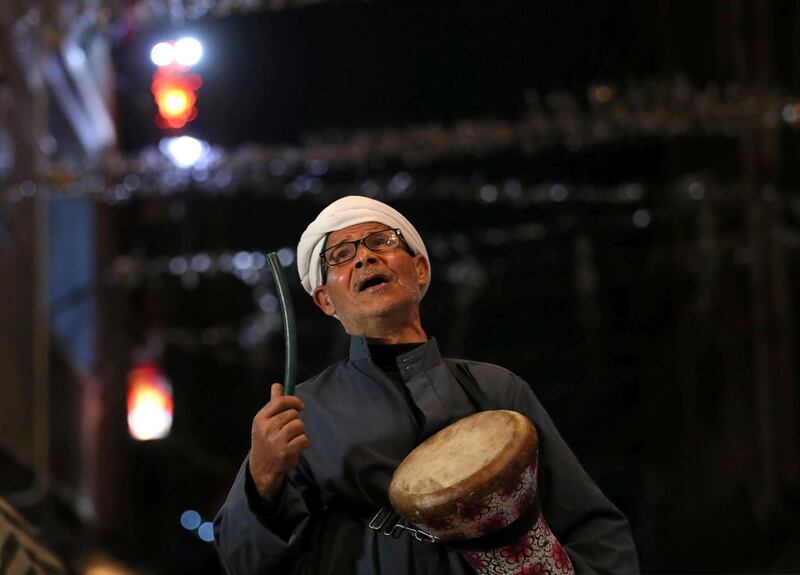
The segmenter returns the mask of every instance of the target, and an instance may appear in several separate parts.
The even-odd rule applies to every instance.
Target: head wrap
[[[427,261],[430,269],[430,260],[424,244],[419,234],[412,224],[399,212],[388,205],[376,200],[361,196],[346,196],[332,203],[320,212],[316,219],[308,226],[301,236],[297,249],[297,267],[303,287],[310,295],[322,282],[319,256],[325,242],[327,234],[359,223],[376,222],[400,229],[408,245],[415,254],[421,254]],[[428,285],[422,286],[422,296],[427,291]]]

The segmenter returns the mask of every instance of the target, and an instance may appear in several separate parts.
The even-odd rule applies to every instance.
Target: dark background
[[[775,334],[754,327],[753,299],[770,295],[754,293],[752,274],[741,260],[755,232],[749,229],[746,191],[696,206],[679,199],[669,187],[686,175],[699,172],[717,179],[723,189],[797,184],[792,160],[798,144],[793,132],[776,141],[785,164],[750,181],[739,159],[744,136],[692,134],[633,136],[575,151],[555,145],[533,154],[511,148],[483,157],[440,158],[411,172],[420,178],[409,194],[392,202],[416,224],[425,238],[448,238],[448,245],[433,255],[433,286],[423,305],[424,325],[448,354],[499,363],[524,376],[547,407],[565,438],[600,486],[630,516],[645,572],[800,570],[789,516],[796,516],[797,477],[793,470],[776,494],[761,480],[767,469],[759,459],[757,425],[758,337],[776,340]],[[769,31],[729,29],[723,9],[713,4],[571,2],[415,3],[330,4],[301,10],[204,20],[186,28],[206,42],[197,119],[184,132],[230,148],[247,143],[300,145],[312,135],[430,123],[446,125],[465,118],[519,120],[526,112],[526,96],[564,90],[581,98],[596,82],[616,85],[682,75],[697,91],[712,85],[768,82],[786,88],[797,87],[797,56],[789,56],[791,20],[768,14]],[[115,215],[119,251],[155,255],[219,249],[260,249],[294,245],[302,229],[337,191],[291,199],[245,187],[223,200],[191,195],[163,202],[135,201]],[[202,445],[233,470],[247,449],[249,420],[266,397],[267,382],[282,378],[280,332],[274,333],[261,350],[165,348],[164,362],[176,385],[177,414],[174,435]],[[240,322],[253,303],[248,288],[208,279],[189,292],[175,279],[132,291],[130,330],[142,337],[148,330]],[[477,182],[513,177],[526,184],[551,181],[600,187],[636,182],[649,189],[638,206],[620,206],[590,199],[517,206],[458,197],[438,199],[424,183],[443,174]],[[153,123],[145,54],[165,29],[152,28],[120,43],[115,54],[122,145],[131,152],[152,143],[160,136]],[[339,324],[319,315],[301,289],[294,290],[300,324],[301,378],[310,376],[347,351]],[[358,182],[406,167],[392,160],[328,173],[323,178],[359,194]],[[481,235],[487,228],[510,229],[528,222],[539,222],[548,232],[535,241],[486,244]],[[212,514],[231,475],[221,475],[212,490],[194,489],[190,499]],[[482,286],[445,279],[454,260],[469,262],[484,278]],[[762,69],[745,53],[766,41],[770,67]],[[631,225],[633,207],[648,209],[653,221],[644,229]],[[785,286],[791,290],[795,257],[787,252]],[[169,216],[171,201],[186,206],[178,222]],[[169,479],[158,478],[159,489],[174,489]],[[783,225],[793,225],[792,213],[782,212]],[[796,437],[796,418],[793,428],[773,431]],[[781,329],[794,330],[795,319],[787,318]]]
[[[179,27],[149,21],[113,35],[113,102],[122,156],[144,158],[166,133],[155,126],[149,50],[156,41],[191,33],[204,42],[197,118],[181,131],[223,149],[222,169],[172,189],[139,172],[144,185],[126,201],[95,203],[97,285],[80,297],[96,304],[96,361],[91,367],[96,398],[103,408],[93,453],[95,522],[80,521],[67,497],[31,516],[74,521],[74,531],[52,528],[54,545],[68,557],[91,540],[143,573],[222,573],[212,545],[179,525],[180,513],[192,508],[211,521],[248,449],[251,418],[267,399],[269,383],[283,378],[283,340],[276,307],[258,307],[274,290],[266,269],[250,283],[230,273],[169,273],[170,258],[294,248],[302,230],[328,202],[347,194],[369,194],[392,204],[414,222],[431,252],[433,283],[422,305],[423,326],[447,355],[497,363],[526,378],[593,479],[630,518],[644,573],[800,573],[797,383],[798,178],[800,138],[785,106],[800,108],[800,6],[766,1],[563,2],[336,2],[202,18]],[[480,151],[435,152],[421,144],[417,153],[364,153],[362,161],[331,161],[317,174],[306,156],[277,170],[271,159],[306,153],[318,142],[330,144],[335,159],[357,134],[398,133],[418,125],[452,130],[465,120],[520,126],[540,116],[565,131]],[[125,379],[128,369],[143,356],[159,363],[175,387],[175,422],[169,439],[137,444],[125,428]],[[297,314],[301,381],[346,355],[348,340],[337,322],[314,309],[291,264],[286,268]],[[629,111],[642,107],[656,127],[635,115],[601,139],[582,118],[600,117],[618,103]],[[71,389],[63,385],[54,428],[74,432]],[[54,378],[70,372],[69,354],[55,340]],[[599,86],[612,90],[609,108],[592,99]],[[674,122],[689,107],[698,115],[689,125]],[[65,461],[72,452],[68,439],[55,437]],[[738,117],[725,106],[751,98]],[[294,188],[313,174],[314,191]],[[411,183],[399,193],[391,185],[401,176]],[[659,96],[636,99],[647,85]],[[55,470],[75,467],[63,460]]]

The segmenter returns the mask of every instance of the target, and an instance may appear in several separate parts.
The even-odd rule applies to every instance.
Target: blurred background
[[[221,574],[209,527],[248,448],[251,418],[268,398],[268,384],[284,377],[281,314],[265,254],[277,251],[292,286],[299,331],[301,381],[346,354],[348,341],[337,322],[320,314],[299,285],[294,259],[298,235],[324,205],[343,195],[360,194],[390,202],[418,226],[432,256],[433,284],[423,303],[423,324],[447,355],[498,363],[526,378],[589,473],[631,521],[645,573],[800,572],[800,508],[797,343],[800,258],[800,3],[733,0],[432,2],[373,0],[0,0],[0,549],[0,568],[29,563],[42,571],[102,574]]]

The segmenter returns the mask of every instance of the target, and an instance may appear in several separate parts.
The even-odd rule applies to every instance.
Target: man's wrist
[[[248,465],[247,475],[245,483],[251,505],[263,514],[269,514],[274,512],[279,505],[285,478],[285,475],[277,475],[261,476],[258,482],[253,475]]]
[[[285,478],[285,474],[267,473],[253,473],[252,464],[247,467],[252,480],[252,484],[258,496],[269,504],[274,503],[276,499]]]

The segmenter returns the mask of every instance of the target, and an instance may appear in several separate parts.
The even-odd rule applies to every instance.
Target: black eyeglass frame
[[[327,271],[328,267],[334,267],[345,263],[355,258],[358,252],[358,245],[362,244],[369,250],[376,253],[385,250],[374,250],[367,245],[364,241],[372,236],[389,231],[393,231],[397,236],[400,241],[400,245],[413,257],[414,253],[408,245],[400,228],[388,228],[383,230],[379,230],[372,232],[357,240],[351,240],[340,242],[333,246],[325,247],[319,255],[320,261],[321,280],[321,285],[325,285],[327,280]],[[334,264],[328,262],[325,256],[326,253],[345,244],[354,244],[354,248],[353,256]]]

